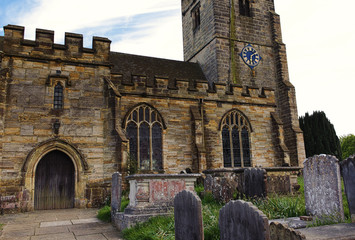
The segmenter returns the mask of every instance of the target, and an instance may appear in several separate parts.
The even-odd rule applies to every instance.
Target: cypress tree
[[[306,155],[308,157],[319,154],[328,154],[336,156],[340,161],[342,158],[340,143],[339,139],[337,136],[333,125],[326,116],[326,114],[322,111],[314,111],[312,115],[310,115],[307,113],[303,116],[299,117],[299,121],[300,127],[303,130]]]

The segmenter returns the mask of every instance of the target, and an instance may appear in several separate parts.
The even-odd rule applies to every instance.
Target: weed
[[[110,206],[107,205],[105,206],[99,210],[97,215],[98,219],[99,219],[105,222],[111,222],[111,210]]]

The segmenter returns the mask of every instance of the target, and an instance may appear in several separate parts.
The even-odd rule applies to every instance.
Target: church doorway
[[[75,170],[73,162],[68,155],[61,151],[55,150],[46,154],[38,163],[35,174],[35,190],[34,207],[36,210],[55,209],[73,208],[74,206]]]

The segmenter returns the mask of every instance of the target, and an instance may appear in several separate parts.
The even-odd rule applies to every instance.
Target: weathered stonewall
[[[256,207],[252,203],[239,200],[231,201],[223,207],[220,211],[219,216],[220,238],[222,240],[240,239],[261,240],[270,240],[270,235],[269,230],[268,221],[267,217]]]
[[[304,177],[304,188],[306,207],[307,214],[319,217],[331,217],[332,219],[336,218],[340,221],[344,219],[344,212],[343,208],[341,188],[340,169],[338,161],[334,156],[326,155],[318,155],[306,159],[304,162],[304,167],[303,171]]]
[[[244,186],[245,196],[248,198],[253,198],[258,197],[256,198],[265,197],[266,195],[266,180],[265,175],[266,177],[266,172],[264,169],[256,168],[248,168],[244,170]]]
[[[352,222],[355,222],[355,155],[353,155],[340,163],[341,169],[341,173],[343,178],[345,190],[347,198],[349,208],[352,220]]]
[[[202,213],[201,201],[195,193],[184,190],[175,196],[174,203],[175,232],[175,240],[203,240],[204,238],[203,228]]]
[[[122,176],[119,172],[115,172],[112,176],[111,198],[111,216],[112,216],[118,212],[120,211],[121,202],[122,186]]]
[[[286,225],[276,222],[272,222],[270,225],[270,236],[271,240],[302,240],[307,238],[302,234],[300,232],[296,231],[292,228],[291,228]]]

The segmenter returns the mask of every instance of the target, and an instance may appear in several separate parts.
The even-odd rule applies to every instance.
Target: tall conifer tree
[[[303,131],[304,135],[304,140],[306,152],[306,156],[310,157],[317,154],[328,154],[336,156],[340,161],[342,156],[339,138],[337,136],[333,125],[326,116],[323,111],[315,111],[311,116],[307,113],[299,118],[300,127]]]

